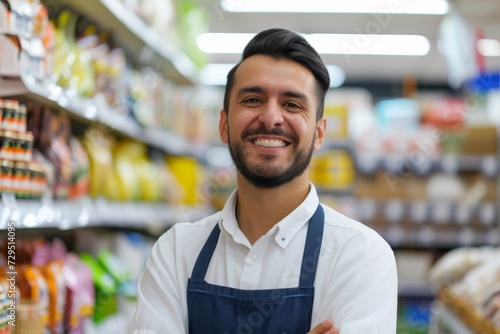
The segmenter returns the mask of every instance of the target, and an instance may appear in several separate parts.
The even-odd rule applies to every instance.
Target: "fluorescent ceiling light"
[[[491,39],[482,39],[478,40],[478,49],[480,53],[484,56],[496,57],[500,57],[500,42],[499,40]]]
[[[197,36],[197,44],[199,48],[203,51],[207,53],[242,53],[245,46],[255,35],[254,33],[203,33]]]
[[[426,37],[418,35],[393,35],[371,34],[313,34],[305,36],[309,43],[321,54],[369,55],[388,55],[411,56],[425,56],[430,50],[430,42]]]
[[[377,13],[400,14],[414,14],[443,15],[448,12],[449,6],[447,0],[420,0],[416,1],[410,0],[356,0],[352,1],[342,0],[221,0],[221,5],[224,10],[228,12],[258,12],[263,13],[267,12],[282,13]]]
[[[366,55],[390,55],[413,56],[424,56],[430,51],[430,42],[426,37],[418,35],[392,35],[370,34],[311,34],[309,35],[303,35],[320,54]],[[245,46],[256,34],[242,33],[205,33],[198,36],[197,41],[198,47],[203,51],[207,53],[242,53]]]
[[[205,85],[214,86],[225,86],[226,84],[227,73],[235,66],[235,64],[227,63],[212,63],[206,65],[201,69],[200,74],[200,80],[201,84]],[[345,80],[345,73],[341,67],[333,65],[327,65],[327,68],[330,75],[330,86],[332,88],[341,86]]]

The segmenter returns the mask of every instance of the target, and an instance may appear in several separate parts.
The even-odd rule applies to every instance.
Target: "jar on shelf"
[[[8,160],[2,160],[1,165],[1,191],[4,192],[8,192],[13,191],[14,187],[13,188],[14,174],[14,163]]]
[[[9,131],[18,131],[18,122],[19,106],[19,102],[15,100],[5,100],[4,103],[2,122],[2,129]]]

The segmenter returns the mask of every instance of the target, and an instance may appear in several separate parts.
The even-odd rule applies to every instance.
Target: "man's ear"
[[[227,112],[223,109],[220,110],[219,129],[219,133],[221,141],[225,144],[227,144],[229,140],[227,139],[229,138],[228,131],[228,125],[227,127],[228,121],[228,117]]]
[[[317,122],[316,129],[316,137],[314,143],[314,150],[319,150],[323,144],[326,128],[327,122],[327,118],[323,117]]]

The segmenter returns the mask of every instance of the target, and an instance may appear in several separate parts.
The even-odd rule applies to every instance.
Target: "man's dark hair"
[[[330,84],[330,78],[326,67],[316,50],[299,34],[285,29],[274,28],[263,31],[258,34],[248,43],[243,52],[241,61],[230,70],[227,76],[227,82],[225,90],[223,105],[225,111],[228,112],[230,94],[234,85],[234,77],[237,69],[243,61],[251,56],[259,54],[267,55],[279,59],[288,59],[296,62],[307,68],[314,76],[316,80],[316,94],[318,102],[317,121],[323,116],[324,102],[325,96]]]

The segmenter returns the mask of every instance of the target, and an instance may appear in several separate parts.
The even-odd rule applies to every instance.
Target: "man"
[[[156,242],[139,283],[137,312],[127,328],[128,333],[289,333],[393,334],[396,330],[397,278],[394,255],[390,247],[376,232],[319,203],[315,187],[309,180],[309,165],[312,153],[322,146],[326,125],[323,109],[325,95],[329,87],[328,72],[317,52],[298,34],[282,29],[270,29],[257,34],[244,50],[242,60],[229,73],[219,125],[220,138],[228,147],[237,169],[237,188],[228,200],[222,211],[194,223],[177,223]]]

